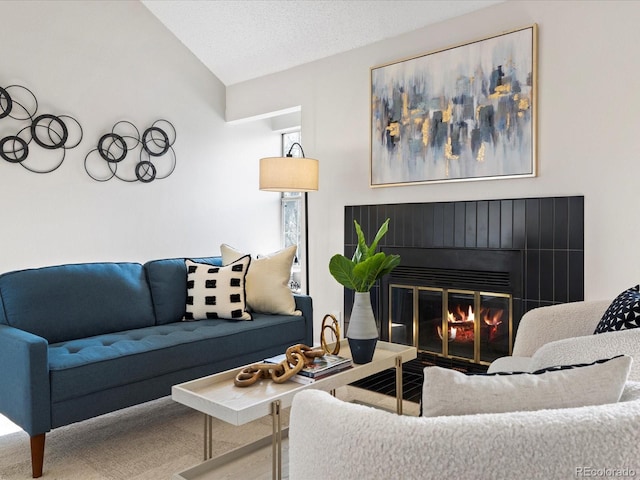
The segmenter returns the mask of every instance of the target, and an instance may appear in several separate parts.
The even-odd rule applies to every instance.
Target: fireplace
[[[372,302],[382,340],[418,346],[419,361],[471,371],[482,371],[493,359],[510,354],[520,319],[525,312],[536,307],[581,300],[584,294],[584,197],[557,197],[449,202],[347,206],[345,210],[345,256],[352,255],[358,242],[353,230],[354,218],[361,225],[367,238],[371,238],[380,224],[387,218],[391,218],[389,231],[380,244],[382,251],[401,255],[401,264],[372,290]],[[344,305],[346,330],[353,301],[353,292],[345,290]]]
[[[381,287],[382,296],[381,338],[391,342],[417,346],[419,351],[436,357],[483,365],[487,365],[497,358],[510,354],[513,343],[513,299],[521,298],[522,286],[522,253],[516,250],[503,250],[435,249],[408,247],[389,247],[384,250],[402,257],[402,264],[383,280]]]
[[[401,286],[391,284],[389,293],[390,313],[386,335],[390,342],[416,346],[421,351],[448,358],[452,358],[482,364],[487,364],[499,357],[509,355],[512,348],[512,298],[509,294],[487,293],[470,291]]]

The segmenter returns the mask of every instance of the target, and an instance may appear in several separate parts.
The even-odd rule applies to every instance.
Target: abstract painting
[[[527,177],[536,176],[536,102],[537,24],[528,27],[389,64],[371,68],[371,148],[370,187],[422,184],[435,182]]]

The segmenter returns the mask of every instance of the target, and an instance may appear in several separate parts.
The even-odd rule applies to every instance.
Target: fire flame
[[[499,309],[492,312],[491,310],[487,309],[482,317],[484,321],[487,325],[495,327],[502,323],[503,310]]]
[[[452,311],[448,311],[447,317],[448,323],[448,342],[457,340],[464,342],[469,341],[473,341],[475,317],[473,308],[470,304],[466,310],[464,306],[458,304],[452,307]],[[489,337],[490,341],[496,338],[499,332],[498,327],[503,321],[504,310],[500,309],[482,308],[479,316],[482,320],[489,328]],[[443,340],[443,332],[441,327],[437,327],[437,335]]]
[[[457,333],[457,328],[453,327],[449,327],[448,341],[450,342],[456,339]],[[438,325],[437,330],[438,335],[441,340],[443,339],[443,335],[442,328]]]
[[[475,318],[473,310],[471,305],[469,305],[468,312],[464,312],[460,305],[455,305],[455,312],[448,312],[448,322],[453,323],[474,322]]]

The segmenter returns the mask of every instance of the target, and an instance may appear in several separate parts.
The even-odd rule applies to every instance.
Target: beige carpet
[[[169,397],[54,430],[47,434],[43,480],[140,480],[171,479],[172,475],[200,463],[203,456],[203,415],[171,400]],[[31,478],[31,468],[28,435],[22,431],[0,436],[0,480],[25,480]],[[271,433],[271,417],[267,417],[238,427],[214,419],[214,456],[231,450]],[[337,396],[345,400],[368,403],[387,409],[395,409],[395,399],[352,387],[338,389]],[[417,404],[405,402],[405,414],[416,415],[418,408]],[[283,413],[283,426],[288,425],[288,408]]]

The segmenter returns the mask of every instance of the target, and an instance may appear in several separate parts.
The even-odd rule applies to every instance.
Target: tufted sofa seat
[[[194,322],[182,322],[103,335],[53,344],[48,348],[51,383],[51,395],[52,409],[56,410],[56,403],[78,397],[96,394],[96,404],[100,403],[101,392],[153,378],[165,377],[170,380],[177,371],[182,376],[185,370],[192,370],[194,378],[210,374],[209,365],[216,364],[222,371],[236,366],[230,359],[243,350],[243,345],[276,344],[282,342],[292,344],[304,337],[304,323],[296,316],[279,316],[254,313],[254,322],[231,322],[224,320],[205,320]],[[59,425],[53,424],[53,428],[79,420],[75,409],[65,408],[61,414],[54,416]],[[216,341],[216,348],[212,348],[212,341]]]
[[[309,296],[293,296],[302,316],[252,313],[253,321],[222,320],[183,321],[186,302],[187,276],[184,258],[155,260],[145,263],[100,263],[64,265],[10,272],[0,276],[0,412],[22,428],[31,436],[33,477],[42,475],[45,433],[51,429],[168,395],[172,385],[254,362],[283,352],[288,346],[298,343],[312,344],[312,304]],[[220,256],[193,259],[201,264],[222,265]]]

